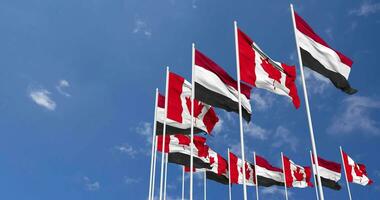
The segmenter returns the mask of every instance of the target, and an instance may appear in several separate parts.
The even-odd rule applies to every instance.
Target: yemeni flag
[[[343,163],[345,167],[346,173],[346,177],[348,181],[348,182],[353,183],[359,184],[364,186],[372,184],[374,182],[367,176],[366,166],[362,164],[358,164],[350,157],[343,151],[342,150]]]
[[[237,81],[232,78],[224,69],[219,66],[213,61],[197,50],[195,50],[194,83],[195,81],[195,98],[203,102],[212,106],[224,109],[224,110],[239,113],[238,92],[238,88]],[[245,120],[249,122],[251,118],[251,114],[252,112],[250,102],[250,92],[251,88],[245,84],[241,84],[241,95],[242,115]]]
[[[264,53],[251,38],[238,28],[238,44],[239,52],[240,70],[240,74],[241,80],[255,87],[265,89],[276,94],[283,95],[289,97],[297,109],[300,105],[300,100],[298,95],[297,88],[295,83],[296,77],[296,68],[293,66],[289,66],[283,63],[277,62],[273,60]]]
[[[289,187],[295,187],[300,188],[313,187],[313,185],[310,180],[311,180],[312,175],[311,174],[311,168],[309,167],[304,167],[296,164],[286,156],[283,156],[284,170],[286,181],[286,186]]]
[[[167,125],[166,134],[185,134],[189,135],[191,131],[191,84],[182,77],[174,73],[170,72],[169,74],[168,95],[168,102],[167,119],[166,123]],[[194,119],[195,117],[194,126],[194,132],[197,133],[201,132],[205,132],[210,134],[219,119],[212,107],[204,103],[194,99]],[[157,118],[157,135],[163,135],[163,124],[165,117],[165,97],[160,94],[158,99]]]
[[[318,170],[319,174],[321,178],[322,186],[327,187],[334,190],[338,190],[342,189],[338,182],[341,178],[341,164],[318,157],[318,165],[319,163]],[[314,171],[316,171],[315,164],[313,158],[313,165]],[[318,176],[314,177],[317,178],[317,177]]]
[[[245,166],[245,176],[246,174],[245,181],[247,186],[254,186],[256,185],[254,169],[254,165],[246,161],[244,163],[243,160],[239,158],[231,152],[229,154],[230,164],[229,162],[230,168],[230,174],[231,184],[243,184],[243,163]]]
[[[351,87],[348,81],[349,76],[353,62],[350,58],[332,48],[318,35],[314,31],[307,23],[307,22],[300,17],[295,11],[294,14],[296,26],[296,36],[300,50],[303,64],[318,73],[328,78],[333,83],[335,87],[340,89],[346,93],[351,95],[357,92],[357,90]]]
[[[263,157],[256,155],[256,164],[257,182],[259,186],[269,187],[274,185],[283,186],[284,186],[284,177],[283,170],[279,168],[273,166],[266,160]]]
[[[168,162],[186,166],[190,166],[191,144],[190,146],[191,139],[189,136],[180,134],[175,135],[165,135],[165,145],[164,152],[168,154]],[[195,168],[207,168],[207,169],[211,168],[209,159],[208,154],[209,147],[206,144],[206,138],[199,136],[194,136],[193,159],[193,163]],[[159,134],[158,139],[157,147],[158,151],[162,152],[163,148],[162,149],[163,136]]]

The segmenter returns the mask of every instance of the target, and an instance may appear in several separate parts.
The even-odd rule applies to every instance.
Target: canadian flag
[[[312,175],[311,174],[311,168],[309,167],[303,167],[299,165],[297,165],[291,160],[288,157],[284,156],[281,158],[283,159],[284,169],[286,184],[287,187],[295,187],[302,188],[309,187],[313,187],[313,185],[310,180]]]
[[[365,165],[354,163],[356,162],[343,151],[340,152],[342,153],[344,168],[345,166],[346,175],[348,182],[355,183],[359,184],[364,186],[372,184],[373,182],[370,178],[369,180],[367,173]]]
[[[296,108],[299,108],[300,102],[295,82],[296,78],[296,70],[294,66],[289,66],[283,63],[280,63],[273,60],[266,55],[249,36],[239,29],[238,30],[238,46],[239,50],[240,72],[241,80],[255,87],[265,89],[272,92],[277,94],[286,96],[290,98]]]
[[[167,134],[190,134],[191,126],[191,84],[182,77],[174,73],[170,72],[169,74],[168,97],[168,101],[167,118],[166,122],[167,126]],[[211,133],[214,127],[219,120],[219,119],[214,110],[211,106],[197,100],[194,100],[194,132],[197,133],[202,132]],[[163,122],[165,118],[165,97],[159,94],[157,113],[157,135],[162,134],[163,128]]]
[[[243,160],[237,157],[237,156],[230,152],[229,156],[230,162],[230,175],[231,183],[234,184],[243,184],[243,163],[245,166],[245,175],[246,185],[250,186],[254,186],[256,185],[255,174],[254,165],[246,161],[244,163]]]

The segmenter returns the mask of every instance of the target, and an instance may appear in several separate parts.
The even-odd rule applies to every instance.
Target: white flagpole
[[[314,135],[312,122],[310,110],[309,105],[308,97],[304,75],[303,65],[299,47],[297,38],[296,33],[296,26],[294,12],[293,6],[294,5],[290,4],[292,17],[293,22],[294,34],[296,43],[297,53],[298,54],[301,76],[305,101],[306,110],[307,114],[309,128],[312,147],[314,157],[318,158]],[[324,200],[324,196],[321,181],[319,172],[318,167],[316,169],[317,174],[318,186],[321,200]],[[320,166],[318,165],[318,159],[316,159],[315,162],[316,166]]]
[[[231,173],[230,158],[230,151],[228,147],[228,171],[229,187],[229,200],[232,200],[232,196],[231,185]]]
[[[236,55],[237,80],[238,90],[238,95],[239,115],[239,119],[241,147],[242,160],[245,161],[245,153],[244,142],[243,125],[242,116],[241,99],[241,95],[240,76],[240,66],[239,55],[238,40],[237,23],[238,22],[234,21],[235,45]],[[247,200],[247,191],[246,182],[245,178],[243,178],[243,188],[244,200]],[[243,177],[247,177],[246,176],[245,165],[243,163]]]
[[[195,93],[194,74],[195,56],[195,45],[196,44],[192,43],[192,85],[191,104],[191,141],[190,146],[191,144],[190,161],[190,200],[193,200],[193,159],[193,149],[194,145],[193,141],[194,137],[194,118],[193,120],[194,112],[194,99]]]
[[[342,148],[340,145],[340,151],[342,162],[343,167],[344,169],[346,181],[348,193],[349,195],[349,199],[352,200],[351,192],[350,190],[349,183],[347,177],[347,173],[344,162]]]
[[[254,160],[254,169],[256,184],[256,200],[259,200],[259,185],[257,177],[256,164],[256,154],[257,153],[253,152]]]
[[[184,200],[184,192],[185,188],[184,190],[185,175],[185,166],[183,166],[182,169],[182,200]]]
[[[155,152],[155,147],[156,129],[156,122],[158,98],[158,88],[156,88],[155,99],[154,117],[153,126],[152,142],[151,159],[150,171],[149,188],[149,195],[148,199],[152,200],[152,191],[154,186],[153,183],[153,176],[155,175],[153,172],[153,167],[155,160],[154,162]]]
[[[207,198],[207,189],[206,185],[207,181],[206,178],[207,180],[206,170],[205,168],[204,173],[204,200],[208,199]]]
[[[165,153],[165,146],[166,128],[166,124],[168,101],[168,95],[169,77],[169,67],[167,67],[166,70],[166,82],[165,97],[165,101],[164,116],[163,129],[163,133],[162,138],[163,136],[162,145],[161,164],[160,184],[160,191],[159,200],[162,200],[163,186],[164,173]]]
[[[314,182],[316,195],[316,199],[319,200],[319,198],[317,184],[315,176],[316,176],[315,171],[315,167],[313,166],[317,166],[313,164],[313,161],[312,152],[310,149],[310,155],[312,170],[313,174],[313,178]]]
[[[168,154],[166,154],[165,157],[165,169],[164,184],[164,195],[163,199],[166,200],[167,194],[166,196],[167,182],[167,176],[168,160]]]
[[[152,189],[151,200],[155,199],[154,198],[155,188],[155,181],[156,171],[156,167],[157,151],[157,136],[155,136],[155,144],[154,149],[155,147],[154,154],[153,169],[152,185]],[[155,129],[156,129],[156,124],[154,128]],[[157,131],[153,131],[155,132]]]
[[[286,200],[288,200],[287,187],[286,181],[286,177],[284,163],[283,156],[283,152],[281,152],[281,157],[283,172],[284,178],[284,182],[285,194]]]

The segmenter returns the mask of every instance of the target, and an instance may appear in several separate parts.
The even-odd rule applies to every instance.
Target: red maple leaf
[[[304,178],[304,172],[301,172],[301,169],[298,165],[297,168],[294,172],[294,175],[297,181],[302,181]]]
[[[355,164],[354,169],[356,175],[360,177],[363,177],[364,174],[362,170],[361,170],[359,165],[357,164]]]
[[[204,106],[204,104],[195,99],[194,102],[194,117],[197,118],[202,111],[202,110]],[[189,113],[191,113],[191,101],[190,97],[186,97],[185,100],[186,98],[186,103]]]

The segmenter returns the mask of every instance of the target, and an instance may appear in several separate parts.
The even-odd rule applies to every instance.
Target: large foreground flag
[[[368,177],[365,165],[355,163],[355,161],[350,157],[343,151],[342,150],[343,163],[345,167],[346,171],[346,175],[348,182],[352,183],[356,183],[364,186],[369,185],[373,183],[373,181]]]
[[[319,166],[318,167],[318,171],[320,175],[322,184],[322,186],[327,187],[334,190],[338,190],[342,189],[338,182],[341,178],[341,164],[331,161],[326,160],[322,158],[318,157],[318,162]],[[316,167],[313,158],[313,166],[315,170],[313,171],[316,171]]]
[[[237,157],[237,156],[230,152],[229,156],[230,158],[230,164],[229,162],[230,168],[230,174],[231,184],[243,184],[243,163],[245,166],[245,171],[246,171],[245,175],[246,175],[245,179],[246,185],[251,186],[255,186],[256,182],[255,180],[254,165],[246,161],[244,163],[243,160]]]
[[[171,72],[169,73],[168,100],[167,120],[166,123],[167,125],[166,134],[190,134],[191,126],[191,84],[182,77],[174,73]],[[202,132],[211,133],[214,127],[219,120],[219,119],[212,107],[204,103],[194,99],[194,132],[197,133]],[[158,135],[162,134],[163,128],[163,122],[165,117],[165,113],[164,109],[165,105],[165,96],[159,95],[158,105],[157,112],[157,133]]]
[[[190,146],[191,139],[189,136],[180,134],[175,135],[166,135],[164,144],[166,145],[162,149],[163,136],[158,136],[158,151],[162,152],[164,148],[164,153],[168,153],[168,162],[179,164],[179,165],[190,166],[191,144]],[[211,168],[208,154],[209,148],[206,144],[206,138],[199,136],[194,136],[193,158],[195,168],[204,168],[208,169]]]
[[[348,81],[349,75],[353,61],[341,53],[337,51],[332,48],[318,35],[314,31],[295,11],[294,14],[296,26],[296,30],[295,30],[298,43],[301,53],[302,61],[304,65],[326,77],[338,88],[348,94],[353,94],[357,92],[357,90],[351,87]]]
[[[295,82],[296,78],[296,70],[294,66],[289,66],[283,63],[280,63],[273,60],[266,55],[249,36],[239,29],[238,30],[238,45],[239,49],[240,71],[241,80],[255,87],[265,89],[274,93],[281,95],[288,96],[292,101],[295,107],[299,109],[300,102]]]
[[[284,171],[286,182],[286,186],[289,187],[296,187],[301,188],[312,187],[313,185],[310,180],[311,180],[311,171],[310,167],[304,167],[296,164],[286,156],[283,156],[284,167]]]
[[[266,160],[263,157],[256,155],[256,167],[255,165],[257,176],[257,182],[259,186],[269,187],[274,185],[283,186],[284,186],[284,177],[283,170],[279,168],[273,166]]]
[[[195,49],[195,63],[194,70],[195,92],[195,98],[199,100],[212,106],[218,107],[226,110],[227,111],[239,112],[238,94],[238,87],[237,83],[224,69],[219,66],[214,62],[199,51]],[[246,121],[250,121],[252,110],[251,112],[250,97],[250,92],[251,88],[245,84],[241,84],[241,97],[242,113],[243,117]]]

